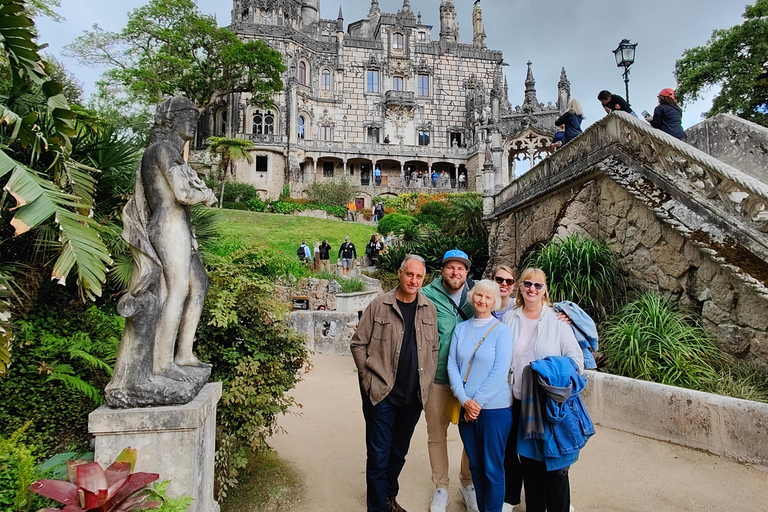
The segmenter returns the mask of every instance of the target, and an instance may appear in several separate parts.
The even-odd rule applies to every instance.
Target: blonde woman
[[[583,355],[570,325],[559,320],[557,314],[552,308],[548,294],[546,276],[541,269],[527,268],[520,275],[515,294],[515,308],[504,315],[503,322],[510,328],[514,350],[511,368],[511,384],[513,399],[513,439],[516,430],[516,451],[520,458],[520,467],[524,481],[526,508],[527,512],[570,512],[570,495],[568,468],[578,458],[578,453],[565,455],[556,460],[545,459],[539,445],[540,439],[524,438],[521,429],[521,401],[528,399],[523,392],[523,370],[534,361],[551,356],[565,356],[574,360],[579,372],[583,371]],[[504,509],[510,511],[515,503],[506,502]],[[516,485],[508,481],[509,486]]]
[[[566,112],[555,121],[555,126],[565,125],[565,130],[564,145],[577,136],[582,133],[581,124],[585,117],[579,102],[575,99],[571,99],[568,103]]]
[[[508,266],[504,265],[497,265],[492,272],[492,280],[495,281],[499,288],[501,302],[493,312],[493,316],[498,319],[502,319],[503,315],[514,307],[514,302],[511,297],[514,293],[514,284],[515,282],[513,270]]]

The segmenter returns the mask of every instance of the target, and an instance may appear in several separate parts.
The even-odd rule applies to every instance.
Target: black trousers
[[[507,443],[504,460],[505,480],[505,495],[504,502],[515,505],[519,504],[521,500],[521,491],[523,484],[523,475],[519,457],[516,450],[517,436],[521,407],[521,402],[513,398],[512,411],[512,426]]]
[[[520,460],[523,474],[525,489],[526,507],[527,512],[569,512],[570,504],[569,467],[552,471],[547,471],[545,462],[526,458],[521,456]]]

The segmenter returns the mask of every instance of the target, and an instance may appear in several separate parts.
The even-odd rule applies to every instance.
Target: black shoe
[[[396,500],[396,497],[387,497],[386,500],[388,505],[391,512],[407,512],[404,508],[399,505]]]

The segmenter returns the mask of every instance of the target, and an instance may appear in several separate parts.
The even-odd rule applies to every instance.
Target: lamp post
[[[616,60],[617,67],[624,67],[623,80],[624,78],[626,98],[628,104],[630,103],[629,96],[629,69],[635,60],[635,50],[638,43],[632,43],[627,39],[623,39],[618,46],[613,52]]]

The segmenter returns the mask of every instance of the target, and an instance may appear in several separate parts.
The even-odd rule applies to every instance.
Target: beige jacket
[[[398,362],[403,339],[404,323],[396,302],[396,288],[376,298],[364,311],[356,331],[352,338],[350,347],[362,386],[374,405],[384,400],[394,386]],[[417,296],[417,308],[415,317],[421,402],[425,404],[430,393],[437,365],[438,345],[437,314],[434,304],[420,293]]]

